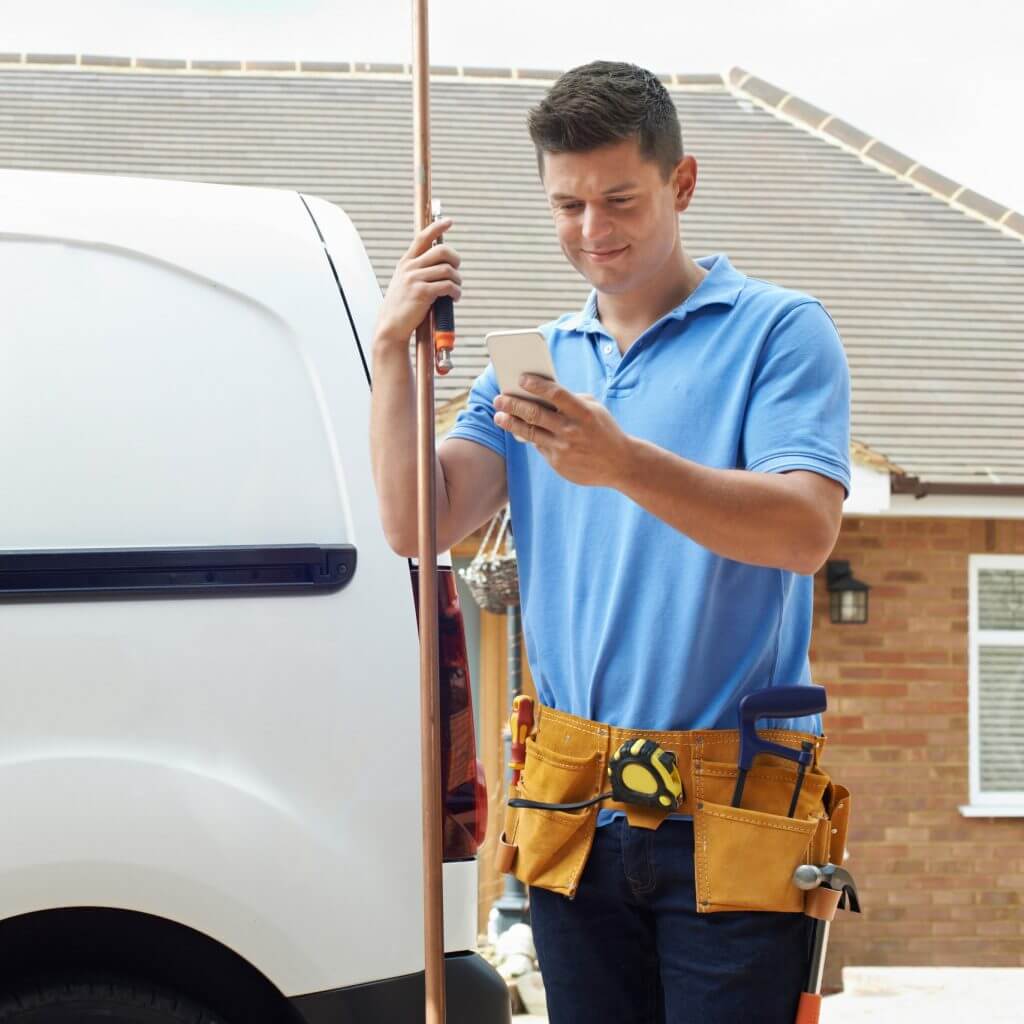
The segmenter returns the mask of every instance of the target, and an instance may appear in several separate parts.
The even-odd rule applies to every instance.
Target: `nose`
[[[594,204],[588,203],[583,211],[582,236],[585,247],[589,248],[608,236],[611,228],[611,222],[606,211],[602,210],[600,204]]]

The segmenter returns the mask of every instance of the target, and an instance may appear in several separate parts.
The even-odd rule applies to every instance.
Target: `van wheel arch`
[[[41,911],[12,917],[0,922],[0,992],[10,993],[30,979],[53,979],[60,975],[112,975],[145,981],[180,994],[209,1009],[229,1024],[257,1020],[271,1024],[298,1024],[301,1020],[288,1000],[259,970],[232,950],[201,932],[164,918],[139,912],[93,907],[80,907]]]

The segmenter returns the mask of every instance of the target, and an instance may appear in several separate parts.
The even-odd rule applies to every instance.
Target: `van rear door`
[[[361,245],[349,257],[366,267],[342,296],[306,206],[296,193],[179,182],[0,171],[0,275],[7,298],[0,356],[0,432],[0,477],[6,483],[0,549],[24,570],[95,574],[76,590],[0,599],[0,699],[9,710],[0,780],[0,815],[33,825],[0,849],[0,872],[22,880],[3,892],[0,917],[60,905],[116,906],[168,917],[210,934],[262,968],[286,994],[316,992],[421,969],[417,630],[406,565],[388,550],[377,518],[366,439],[370,394],[354,328],[371,318],[380,296]],[[475,863],[446,864],[446,949],[468,949],[475,939]],[[193,574],[176,592],[134,590],[110,582],[136,571]],[[353,572],[346,584],[303,588],[302,573],[331,573],[347,563]],[[236,583],[239,568],[252,574],[247,593],[203,593],[203,586]],[[294,586],[254,592],[280,570]]]

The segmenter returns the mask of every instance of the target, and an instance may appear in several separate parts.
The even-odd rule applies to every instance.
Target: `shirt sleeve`
[[[850,490],[849,442],[850,438],[850,378],[845,352],[834,322],[819,302],[809,300],[791,309],[780,319],[765,342],[754,372],[743,428],[741,458],[747,471],[778,472],[801,469],[817,472],[841,483],[848,497]]]
[[[471,388],[466,407],[458,415],[454,426],[450,432],[446,435],[446,439],[465,439],[487,447],[502,457],[506,457],[506,432],[494,424],[494,399],[500,393],[492,363],[487,368],[478,377]]]

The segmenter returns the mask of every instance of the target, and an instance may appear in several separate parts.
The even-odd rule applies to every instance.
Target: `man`
[[[693,200],[697,162],[683,152],[679,121],[669,95],[654,75],[632,65],[598,62],[565,73],[530,116],[529,127],[559,241],[566,258],[594,288],[583,310],[544,326],[559,383],[526,379],[523,386],[555,409],[500,395],[491,367],[475,382],[467,408],[438,450],[438,544],[442,550],[475,530],[509,499],[516,539],[527,653],[542,704],[588,720],[639,730],[735,729],[739,698],[764,686],[807,683],[814,574],[834,547],[848,484],[849,377],[842,345],[828,315],[816,300],[742,275],[721,255],[694,260],[682,245],[678,219]],[[809,924],[799,913],[694,912],[693,823],[676,816],[652,831],[605,810],[574,899],[531,887],[532,920],[553,1024],[581,1021],[790,1024],[807,967]],[[402,555],[416,548],[415,411],[407,339],[439,295],[461,296],[458,254],[448,245],[430,246],[451,221],[423,230],[399,264],[381,310],[373,351],[372,449],[382,518],[389,543]],[[814,718],[774,724],[818,734],[821,724]]]

